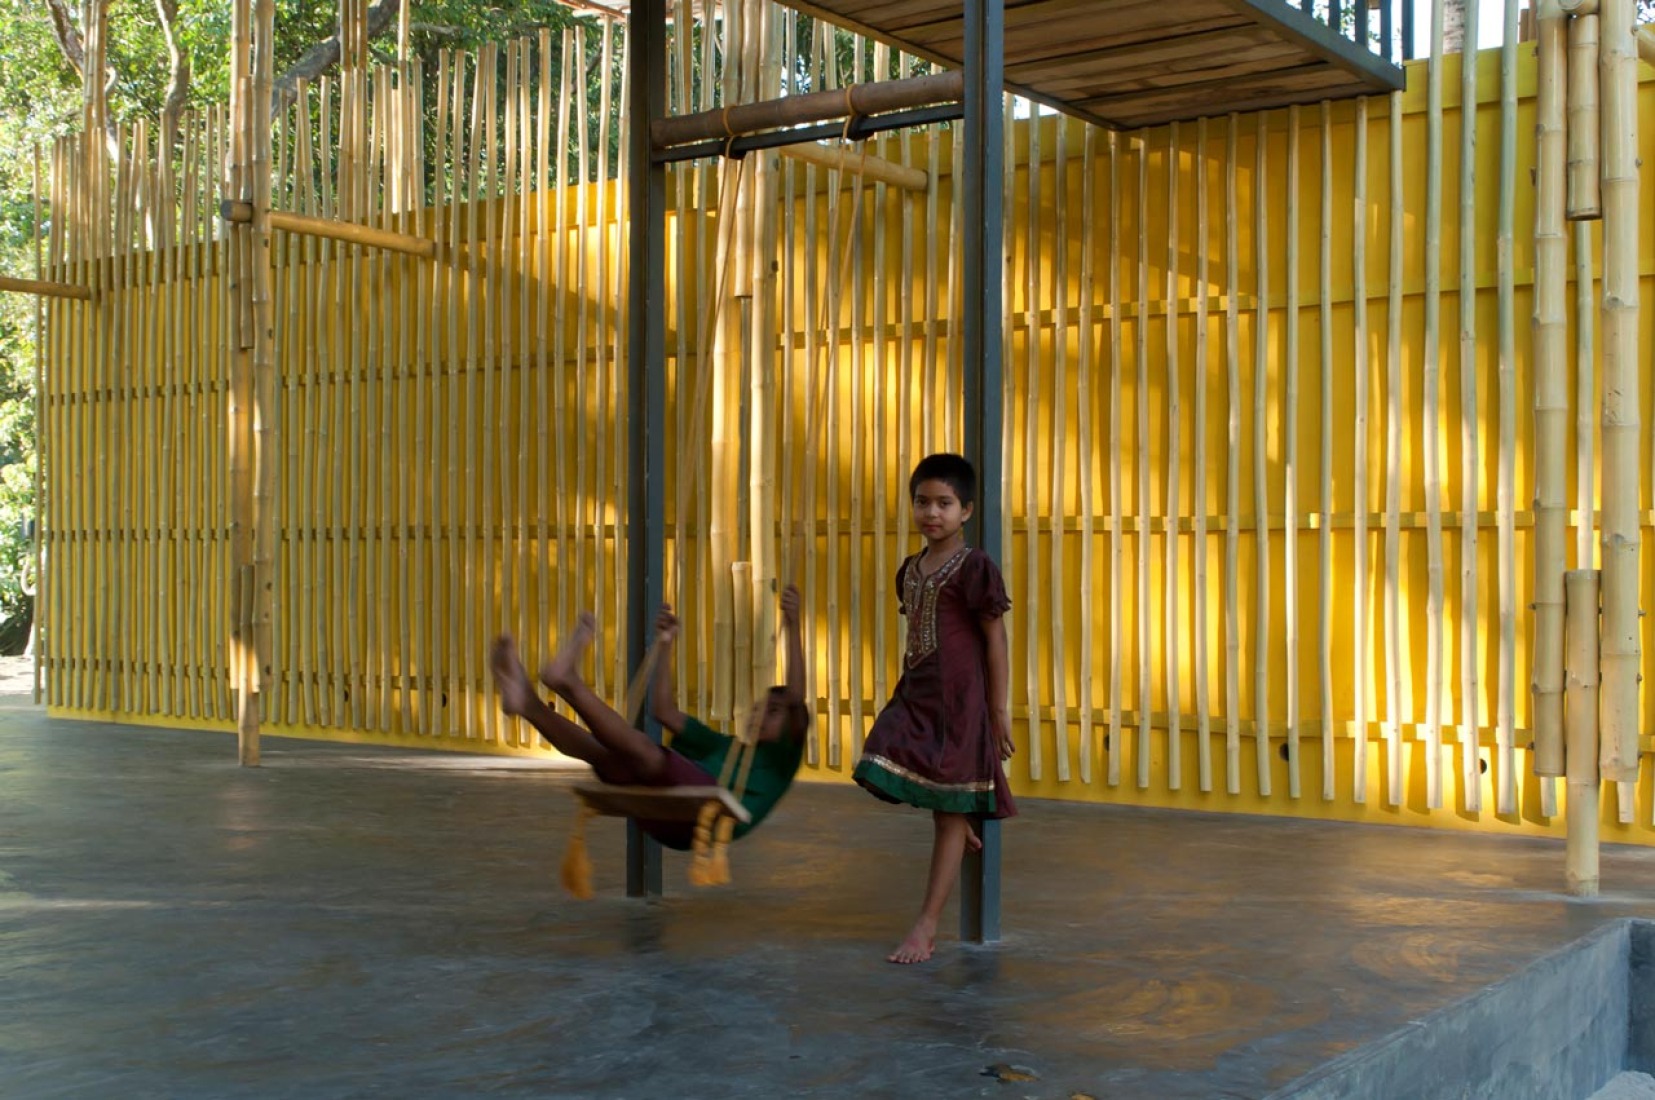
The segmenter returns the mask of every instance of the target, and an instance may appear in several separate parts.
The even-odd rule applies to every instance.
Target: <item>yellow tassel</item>
[[[692,886],[706,886],[715,884],[712,877],[713,871],[710,854],[713,839],[714,823],[720,812],[720,804],[710,800],[701,807],[695,829],[692,856],[688,877]]]
[[[717,834],[710,856],[708,871],[708,881],[710,885],[727,885],[732,881],[728,859],[728,846],[733,835],[734,819],[725,815],[718,823]]]
[[[588,900],[593,897],[592,878],[592,868],[585,840],[586,822],[596,814],[590,806],[581,804],[569,837],[568,846],[561,867],[561,883],[575,899]]]

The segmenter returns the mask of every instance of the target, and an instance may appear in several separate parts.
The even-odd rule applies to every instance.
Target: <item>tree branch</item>
[[[191,65],[188,56],[179,48],[174,32],[178,14],[178,0],[154,0],[170,59],[170,79],[160,121],[163,147],[170,154],[175,139],[179,121],[186,104],[191,76]]]
[[[307,51],[300,59],[274,82],[271,107],[272,116],[277,115],[284,104],[296,99],[298,82],[313,80],[339,62],[341,51],[339,36],[335,34]],[[367,13],[367,37],[370,41],[382,34],[395,23],[399,9],[399,0],[379,0]],[[62,0],[48,0],[54,3]]]
[[[84,79],[85,56],[82,38],[75,24],[73,15],[66,0],[47,0],[54,36],[65,59],[78,75]]]

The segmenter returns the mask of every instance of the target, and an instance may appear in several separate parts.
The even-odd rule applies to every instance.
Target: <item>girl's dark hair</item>
[[[809,708],[801,701],[792,698],[787,688],[783,685],[775,685],[770,688],[768,693],[771,698],[783,700],[786,706],[785,734],[802,740],[808,734],[812,719]]]
[[[950,453],[935,453],[922,458],[914,469],[909,482],[909,494],[912,499],[920,483],[929,480],[939,480],[948,484],[964,507],[974,504],[978,477],[971,462],[961,455]]]

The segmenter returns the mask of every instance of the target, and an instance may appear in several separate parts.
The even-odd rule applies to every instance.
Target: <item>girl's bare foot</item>
[[[490,649],[490,668],[494,677],[502,711],[509,716],[523,716],[537,698],[523,666],[513,639],[509,635],[503,634],[496,638]]]
[[[887,958],[888,962],[899,964],[913,964],[928,961],[933,955],[936,926],[935,922],[922,917],[916,923],[902,942]]]
[[[554,691],[560,691],[578,678],[577,669],[582,656],[594,641],[596,626],[595,618],[589,613],[583,611],[578,617],[574,628],[564,639],[556,654],[543,665],[540,673],[542,682]]]
[[[974,853],[982,851],[983,845],[982,841],[975,828],[968,825],[966,834],[965,849],[967,853]]]

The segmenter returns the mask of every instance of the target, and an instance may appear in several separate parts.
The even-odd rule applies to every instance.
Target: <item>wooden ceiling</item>
[[[1204,116],[1393,91],[1403,86],[1403,70],[1282,0],[1005,0],[1004,51],[1006,87],[1070,114],[1113,128],[1130,128]],[[963,56],[962,0],[781,0],[789,6],[883,41],[910,53],[957,68]]]

